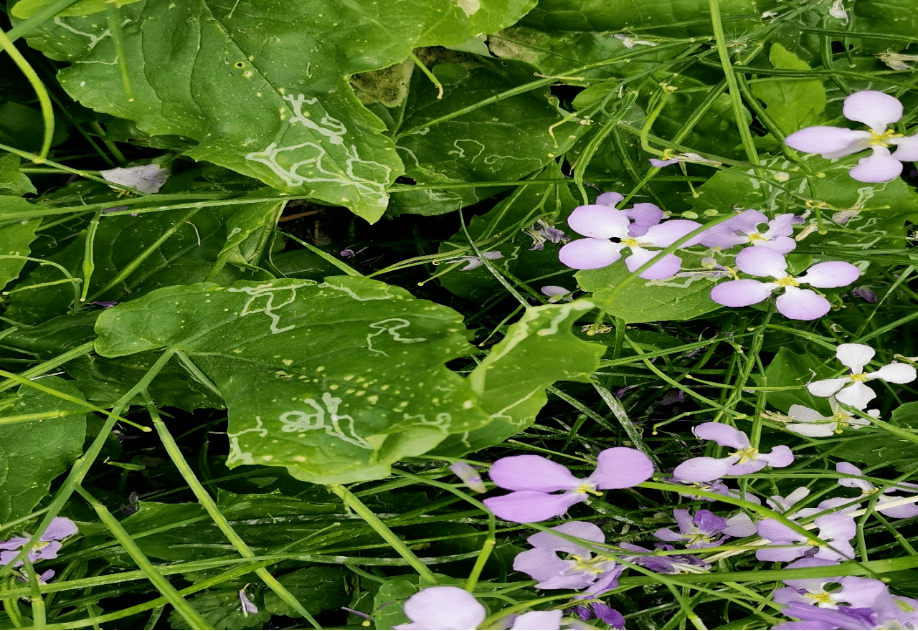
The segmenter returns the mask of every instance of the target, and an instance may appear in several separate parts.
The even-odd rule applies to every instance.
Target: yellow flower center
[[[601,492],[596,490],[596,486],[594,484],[583,482],[575,491],[575,493],[583,495],[590,494],[600,496],[603,494]]]
[[[748,235],[747,236],[749,242],[752,243],[759,241],[767,241],[767,239],[757,232],[755,232]]]
[[[47,547],[50,543],[51,542],[38,541],[32,548],[33,551],[39,551]]]
[[[602,556],[598,556],[594,558],[589,558],[585,559],[577,555],[571,554],[570,558],[575,561],[575,565],[572,569],[583,572],[587,572],[598,575],[603,573],[605,570],[598,565],[609,560],[608,558]]]
[[[732,455],[739,456],[739,460],[737,464],[740,464],[754,460],[755,460],[759,452],[756,448],[750,447],[745,449],[730,453],[731,457]]]
[[[858,374],[854,374],[850,375],[850,379],[855,382],[864,382],[868,380],[867,374],[865,373],[860,373]]]
[[[885,132],[881,134],[871,131],[871,137],[868,142],[868,146],[872,146],[889,147],[889,143],[887,141],[893,138],[901,137],[904,135],[895,133],[891,128]]]
[[[639,243],[636,239],[630,238],[624,238],[619,241],[623,244],[628,247],[638,247]]]
[[[707,543],[712,541],[712,538],[705,534],[700,532],[695,531],[684,536],[688,539],[689,545],[694,544],[699,542],[703,542]]]
[[[820,605],[829,605],[833,603],[832,597],[829,592],[823,592],[819,593],[809,593],[805,594],[806,597],[812,599]]]
[[[800,284],[792,277],[788,276],[781,279],[775,279],[774,282],[778,285],[782,287],[789,287],[787,286],[799,287]]]

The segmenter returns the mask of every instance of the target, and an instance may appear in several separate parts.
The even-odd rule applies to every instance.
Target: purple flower
[[[869,303],[877,303],[879,299],[876,293],[871,289],[867,286],[860,286],[855,288],[851,291],[852,295],[856,296],[861,298]]]
[[[100,176],[110,182],[133,188],[148,194],[153,194],[159,191],[171,174],[168,169],[164,169],[156,164],[148,164],[139,166],[100,171]]]
[[[850,576],[845,577],[833,577],[794,579],[783,580],[788,587],[777,589],[773,596],[775,602],[786,604],[797,603],[829,609],[837,609],[842,606],[860,608],[873,607],[877,600],[889,591],[885,583],[879,580]],[[804,558],[788,565],[783,569],[792,569],[836,565],[833,561],[815,558]],[[830,591],[826,586],[835,586]]]
[[[807,385],[808,391],[815,396],[824,397],[834,396],[840,402],[860,410],[864,409],[871,400],[876,397],[876,393],[863,383],[873,379],[881,379],[888,382],[902,384],[914,381],[918,376],[914,367],[898,362],[893,362],[871,373],[863,373],[864,369],[876,353],[873,348],[863,344],[840,344],[836,350],[836,357],[844,365],[850,369],[851,374],[845,377],[814,381]]]
[[[731,490],[722,480],[716,480],[701,482],[691,482],[680,480],[674,477],[663,478],[665,482],[684,485],[697,488],[701,490],[725,496],[743,500],[759,505],[761,504],[761,500],[756,496],[747,492],[743,493]],[[680,492],[681,496],[694,500],[709,501],[713,503],[714,499],[688,493]]]
[[[793,623],[784,623],[775,626],[771,629],[782,630],[842,629],[851,630],[876,629],[876,611],[870,608],[860,609],[840,607],[836,610],[827,609],[799,603],[792,603],[783,609],[782,613],[786,616],[798,618],[801,622]]]
[[[461,588],[450,586],[436,586],[423,589],[409,598],[404,604],[403,612],[412,621],[408,624],[395,625],[394,629],[407,629],[474,630],[486,619],[486,610],[471,594]],[[516,630],[533,629],[558,630],[563,613],[559,610],[530,612],[516,617],[511,629]]]
[[[575,477],[568,468],[536,455],[511,456],[497,460],[490,469],[489,476],[496,485],[515,492],[503,496],[486,499],[483,503],[499,518],[519,523],[543,521],[564,514],[571,506],[586,499],[588,494],[601,495],[598,490],[630,488],[647,480],[654,474],[653,464],[645,454],[633,448],[618,447],[599,452],[597,469],[589,477],[582,479]]]
[[[775,219],[769,221],[766,215],[756,210],[747,210],[730,219],[717,225],[705,232],[701,244],[706,246],[727,249],[737,245],[750,244],[755,247],[765,247],[781,254],[787,254],[796,248],[796,241],[792,238],[794,214],[790,213],[778,215]],[[761,230],[759,226],[766,223],[767,229]]]
[[[804,320],[814,320],[828,313],[831,304],[824,297],[809,289],[801,289],[800,284],[806,284],[820,288],[832,288],[845,286],[855,281],[860,275],[860,270],[850,263],[838,261],[823,262],[812,266],[801,277],[792,277],[787,274],[787,263],[783,255],[766,248],[753,247],[742,250],[736,257],[736,265],[741,271],[754,276],[774,278],[771,283],[750,279],[728,281],[711,288],[711,300],[729,307],[744,307],[764,301],[776,290],[783,288],[785,292],[776,299],[777,310],[789,319]]]
[[[673,542],[686,542],[688,548],[704,548],[717,546],[729,537],[722,533],[727,526],[726,520],[705,509],[698,510],[693,517],[687,509],[674,509],[673,514],[679,528],[678,533],[670,529],[661,529],[655,532],[654,536],[664,541]]]
[[[815,518],[814,523],[819,530],[818,538],[828,543],[831,547],[823,546],[812,539],[808,538],[775,519],[765,519],[757,522],[757,530],[760,537],[769,541],[773,546],[760,548],[756,552],[756,558],[761,561],[776,561],[781,562],[792,561],[804,556],[811,556],[832,561],[853,558],[854,554],[850,541],[856,533],[856,525],[853,517],[839,512]]]
[[[612,573],[615,580],[607,589],[614,589],[617,585],[617,579],[624,568],[616,565],[615,561],[601,555],[593,556],[592,552],[587,548],[547,532],[540,532],[528,537],[527,542],[534,548],[522,552],[514,558],[513,569],[527,574],[539,582],[535,586],[540,589],[581,589],[591,586],[599,580],[601,576]],[[605,536],[597,525],[585,522],[572,521],[553,528],[551,530],[592,542],[602,544],[605,540]],[[557,553],[563,553],[567,558],[560,558]]]
[[[664,574],[691,573],[697,573],[698,569],[708,569],[711,565],[694,555],[659,555],[655,551],[630,543],[622,542],[617,545],[627,551],[640,553],[636,555],[621,556],[623,560],[638,565],[655,572]],[[655,544],[656,551],[674,551],[675,547],[668,544]]]
[[[789,447],[782,445],[777,446],[768,454],[763,454],[751,445],[746,434],[728,425],[721,423],[708,422],[698,425],[693,431],[697,437],[706,440],[713,440],[719,445],[737,449],[724,458],[700,457],[688,460],[677,467],[672,474],[678,479],[693,482],[701,482],[710,481],[726,475],[744,475],[756,472],[770,465],[774,467],[785,467],[793,463],[794,457]]]
[[[459,477],[469,488],[478,493],[486,493],[487,489],[478,471],[470,465],[464,462],[458,461],[449,466],[450,471]]]
[[[76,524],[68,518],[55,517],[28,554],[28,560],[32,563],[42,560],[48,560],[57,558],[57,553],[63,545],[61,542],[68,537],[79,532]],[[23,546],[27,544],[31,537],[14,537],[0,544],[0,566],[8,565],[19,553]],[[13,567],[18,567],[24,564],[21,560],[15,563]]]
[[[554,244],[565,243],[569,241],[569,237],[562,231],[554,227],[545,221],[540,219],[534,224],[522,231],[533,239],[533,244],[530,250],[543,250],[545,242],[550,242]]]
[[[865,90],[851,94],[844,100],[843,113],[846,118],[866,124],[872,131],[860,131],[828,126],[817,126],[805,128],[788,136],[785,141],[788,146],[807,153],[817,153],[826,159],[836,159],[870,149],[873,153],[868,157],[860,159],[857,166],[850,170],[849,175],[856,180],[863,182],[878,183],[892,180],[899,176],[903,169],[902,161],[918,161],[918,135],[904,137],[888,127],[902,118],[903,106],[898,99],[878,91]],[[894,153],[890,153],[890,144],[898,147]]]
[[[693,163],[718,165],[722,163],[704,158],[697,154],[693,153],[682,153],[671,157],[668,150],[661,156],[663,159],[650,158],[649,161],[653,167],[663,167],[678,163]]]
[[[595,602],[587,605],[579,605],[573,608],[575,613],[584,621],[598,618],[610,626],[616,629],[625,629],[625,621],[623,616],[616,610],[601,602]]]
[[[876,507],[877,512],[893,518],[908,518],[918,516],[918,508],[915,504],[918,500],[918,496],[900,505],[884,508],[885,504],[896,503],[904,498],[883,493],[869,481],[850,477],[843,477],[837,482],[842,486],[860,489],[863,495],[868,496],[875,494],[879,494]],[[850,463],[842,462],[836,464],[836,471],[847,476],[863,476],[863,471]],[[913,495],[918,493],[918,486],[910,484],[903,484],[890,490],[907,492]]]
[[[246,618],[250,613],[254,614],[259,612],[257,606],[252,603],[245,593],[245,589],[238,590],[238,596],[240,600],[241,606],[241,611]]]
[[[637,203],[632,208],[619,211],[632,221],[627,234],[633,237],[643,236],[649,228],[660,223],[665,214],[663,210],[651,203]],[[624,199],[624,195],[614,192],[600,194],[595,200],[595,204],[608,206],[614,208]]]

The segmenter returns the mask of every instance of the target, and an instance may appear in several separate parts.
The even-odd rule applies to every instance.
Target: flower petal
[[[547,631],[560,629],[560,626],[563,613],[560,609],[550,611],[535,611],[526,613],[517,617],[510,629],[515,631],[518,630],[543,630]]]
[[[807,385],[807,389],[812,395],[820,397],[829,397],[833,395],[843,388],[850,380],[847,378],[830,379],[814,381]]]
[[[656,247],[665,248],[697,229],[703,226],[695,221],[675,219],[655,225],[649,228],[640,241],[650,243]],[[701,235],[697,235],[685,243],[681,247],[686,248],[701,241]]]
[[[790,448],[785,445],[777,445],[767,454],[759,454],[758,458],[765,461],[773,468],[780,468],[788,466],[794,462],[794,456]]]
[[[783,255],[766,248],[744,248],[736,257],[736,266],[745,273],[760,277],[783,278],[787,275],[787,262]]]
[[[720,283],[712,288],[710,296],[713,301],[719,304],[730,307],[744,307],[767,300],[776,287],[775,283],[765,283],[752,279],[742,279]]]
[[[882,92],[871,90],[863,90],[852,94],[845,98],[843,108],[843,115],[848,119],[866,124],[879,134],[885,132],[889,126],[901,119],[903,114],[903,105],[898,99]]]
[[[639,450],[625,447],[617,447],[604,450],[598,454],[598,465],[596,469],[586,480],[595,484],[601,490],[630,488],[650,479],[654,472],[654,466],[649,457]]]
[[[849,263],[840,261],[830,261],[816,264],[810,267],[803,276],[797,278],[797,280],[818,288],[834,288],[846,286],[858,279],[861,273],[857,267]]]
[[[898,160],[890,155],[888,149],[873,146],[874,152],[871,156],[861,159],[856,166],[849,171],[849,175],[856,180],[868,183],[881,183],[896,179],[901,173],[904,165]]]
[[[805,321],[815,320],[827,314],[832,306],[826,298],[809,289],[801,289],[797,287],[787,286],[783,294],[776,299],[776,308],[781,314],[790,319]]]
[[[533,579],[539,581],[546,581],[564,573],[576,565],[575,560],[563,560],[552,550],[545,548],[535,548],[519,553],[514,559],[512,568],[516,571],[526,573]],[[569,552],[569,554],[582,554],[578,552]]]
[[[850,343],[846,343],[838,346],[836,350],[836,357],[843,365],[851,369],[852,373],[857,374],[861,373],[866,365],[871,361],[875,354],[875,350],[869,346],[862,344]]]
[[[826,126],[814,126],[802,129],[789,135],[785,140],[785,144],[802,152],[819,154],[825,159],[835,159],[856,153],[865,149],[871,136],[869,132]]]
[[[75,523],[70,519],[63,517],[55,517],[51,522],[46,530],[40,538],[40,541],[59,541],[77,533],[78,529]]]
[[[571,492],[559,494],[551,494],[534,491],[519,491],[502,496],[485,499],[483,502],[498,518],[518,523],[526,523],[544,521],[551,518],[565,514],[570,507],[586,498],[585,494]]]
[[[559,251],[559,260],[565,265],[574,269],[596,269],[606,267],[618,261],[621,257],[620,251],[624,246],[619,243],[613,243],[606,239],[587,238],[573,241],[563,246]]]
[[[889,142],[897,146],[896,151],[892,153],[892,157],[901,161],[918,161],[918,133],[912,136],[901,138],[892,138]]]
[[[838,423],[831,422],[822,424],[800,423],[790,423],[785,426],[786,429],[799,435],[809,437],[829,437],[833,435]]]
[[[622,238],[627,236],[627,231],[630,221],[625,214],[606,205],[596,204],[577,207],[571,214],[568,220],[568,225],[575,231],[584,236],[601,239],[616,238]]]
[[[707,457],[700,457],[690,459],[676,467],[672,475],[679,480],[689,482],[707,482],[721,477],[727,473],[731,467],[730,459],[726,458],[718,459]]]
[[[568,468],[541,456],[529,454],[502,458],[494,462],[490,469],[489,476],[496,485],[502,488],[515,491],[535,491],[548,492],[575,489],[580,486],[581,480],[573,475]]]
[[[601,205],[612,207],[616,206],[625,198],[622,194],[615,192],[608,192],[600,194],[596,199],[594,204]]]
[[[631,208],[623,211],[623,214],[630,218],[634,222],[632,228],[636,225],[649,228],[660,223],[664,215],[664,211],[654,204],[650,203],[637,203]],[[631,235],[635,237],[641,235]]]
[[[903,363],[893,362],[885,366],[874,372],[868,373],[868,378],[873,379],[881,379],[887,382],[900,384],[909,383],[916,380],[918,376],[914,367]]]
[[[652,280],[667,279],[672,277],[680,271],[681,267],[682,259],[673,254],[667,254],[639,275],[640,278]],[[632,253],[625,261],[627,267],[632,273],[659,254],[659,251],[653,251],[637,247],[632,249]]]
[[[837,401],[856,408],[860,410],[864,409],[869,402],[877,396],[875,392],[868,386],[858,381],[843,389],[835,395]]]
[[[582,556],[590,555],[590,551],[585,547],[567,540],[552,533],[543,531],[530,536],[526,541],[531,545],[538,548],[544,548],[550,551],[561,551]],[[551,530],[596,543],[604,543],[605,535],[599,527],[589,522],[571,521],[552,528]]]
[[[418,628],[459,630],[475,629],[486,619],[486,610],[470,593],[458,587],[448,586],[437,586],[424,589],[410,597],[404,604],[404,613],[414,623],[426,626]]]
[[[795,421],[804,422],[811,422],[825,420],[829,420],[822,413],[802,405],[795,404],[790,406],[788,413],[788,416]]]
[[[730,447],[737,449],[745,449],[751,446],[747,435],[743,432],[724,423],[707,422],[699,425],[694,428],[693,432],[698,438],[706,440],[712,440],[721,446]]]

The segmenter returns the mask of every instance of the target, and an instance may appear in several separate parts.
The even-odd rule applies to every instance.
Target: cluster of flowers
[[[531,548],[517,555],[512,568],[533,578],[538,589],[581,590],[567,610],[535,611],[498,621],[498,628],[531,629],[589,628],[578,622],[597,618],[614,628],[624,629],[624,617],[599,599],[617,587],[621,574],[630,567],[667,574],[708,571],[710,563],[687,551],[716,548],[729,539],[759,537],[724,554],[731,555],[754,549],[758,561],[788,563],[787,569],[831,566],[854,558],[855,516],[865,513],[856,497],[829,497],[814,507],[797,507],[812,491],[802,486],[785,497],[773,495],[763,501],[782,518],[760,518],[741,510],[722,516],[708,509],[672,511],[676,527],[655,530],[653,549],[624,541],[607,545],[603,531],[593,523],[572,520],[528,537]],[[495,461],[488,472],[493,484],[511,493],[485,499],[484,505],[500,519],[517,523],[534,523],[565,515],[572,506],[606,490],[632,488],[654,476],[653,461],[637,449],[618,447],[599,452],[594,472],[580,479],[567,468],[537,454],[512,456]],[[918,600],[894,595],[883,581],[855,576],[789,579],[771,596],[786,616],[800,621],[780,624],[775,629],[918,628]],[[851,414],[841,405],[861,411],[878,395],[864,382],[877,379],[899,384],[914,381],[918,376],[914,367],[896,361],[869,373],[864,370],[876,352],[864,344],[841,344],[835,354],[851,374],[811,382],[806,388],[815,396],[828,398],[836,412],[830,419],[804,406],[791,405],[786,428],[807,436],[828,436],[846,426],[862,426],[870,422]],[[711,494],[760,506],[763,500],[751,493],[730,489],[722,477],[751,475],[767,467],[780,468],[792,465],[795,456],[787,445],[777,445],[766,454],[753,445],[746,433],[724,423],[706,422],[694,427],[694,435],[730,450],[725,457],[692,457],[676,467],[666,480],[707,491],[701,498],[686,489],[684,497],[714,501]],[[412,622],[397,629],[443,628],[474,629],[486,619],[485,609],[472,595],[458,587],[425,588],[406,602],[404,611]],[[858,489],[863,499],[873,501],[869,509],[895,519],[918,517],[918,485],[905,483],[878,488],[853,463],[837,463],[838,486]],[[478,471],[463,462],[450,468],[478,493],[488,490]]]

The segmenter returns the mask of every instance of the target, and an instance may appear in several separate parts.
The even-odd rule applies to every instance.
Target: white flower
[[[836,356],[840,362],[851,370],[851,374],[844,377],[816,381],[808,384],[807,389],[813,396],[826,397],[834,395],[838,401],[858,409],[864,409],[871,400],[876,397],[876,393],[863,383],[873,379],[880,379],[892,383],[908,383],[918,378],[915,368],[895,361],[873,372],[864,373],[864,368],[876,354],[873,348],[862,344],[842,344],[837,347]]]
[[[841,433],[842,428],[849,427],[856,429],[870,425],[870,421],[853,415],[839,405],[834,397],[829,397],[829,403],[833,413],[829,416],[825,416],[816,410],[797,404],[791,406],[788,412],[789,419],[793,421],[786,426],[788,430],[804,436],[813,437],[829,437],[836,433]],[[866,412],[868,416],[879,418],[879,410],[873,409]]]
[[[899,100],[882,92],[871,90],[865,90],[851,94],[844,100],[843,113],[846,118],[869,125],[871,132],[827,126],[808,127],[793,133],[786,138],[785,143],[792,148],[809,153],[817,153],[827,159],[836,159],[870,149],[873,153],[868,157],[862,158],[848,174],[858,181],[874,183],[890,181],[899,176],[903,169],[902,161],[918,161],[918,134],[906,138],[888,127],[902,118],[903,106]],[[893,154],[888,148],[892,145],[898,146]]]

